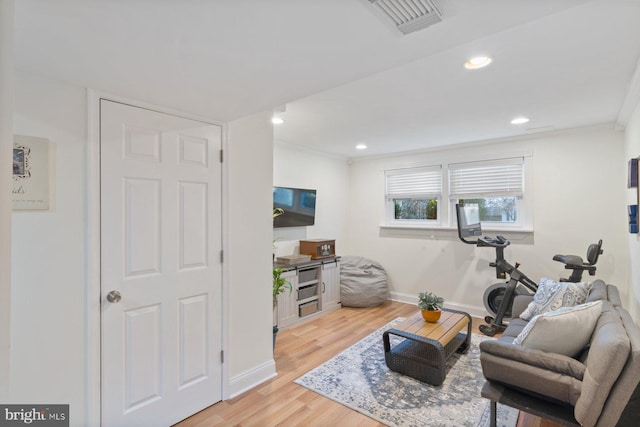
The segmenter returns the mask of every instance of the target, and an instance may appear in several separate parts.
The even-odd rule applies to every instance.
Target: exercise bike
[[[489,289],[492,304],[496,305],[495,316],[487,316],[483,319],[489,325],[480,325],[479,329],[484,335],[492,336],[504,330],[507,325],[503,322],[504,318],[509,316],[515,294],[534,293],[538,287],[536,282],[530,279],[518,269],[519,263],[512,265],[504,259],[504,249],[511,244],[504,236],[498,235],[494,238],[482,236],[479,214],[479,209],[477,205],[456,204],[458,231],[459,238],[466,244],[471,244],[481,247],[493,247],[496,251],[496,260],[488,265],[496,269],[496,278],[505,279],[509,275],[509,279],[505,284],[500,283]],[[487,293],[485,293],[485,307],[487,304]],[[469,237],[477,237],[471,241]]]
[[[483,237],[481,227],[479,215],[479,209],[477,205],[456,204],[458,231],[459,238],[465,243],[475,245],[479,247],[494,247],[496,251],[496,261],[489,264],[496,269],[496,278],[505,279],[508,274],[510,279],[505,283],[497,283],[491,286],[486,290],[483,298],[485,307],[494,316],[487,316],[483,319],[489,325],[480,325],[479,330],[486,335],[492,336],[506,328],[504,318],[511,318],[511,309],[515,296],[535,293],[538,285],[517,269],[521,263],[516,263],[514,267],[504,259],[504,248],[510,245],[510,241],[498,234],[495,238]],[[591,244],[587,250],[587,263],[583,262],[581,257],[573,255],[554,255],[553,260],[564,263],[566,269],[571,269],[572,273],[569,278],[560,280],[566,282],[580,282],[584,271],[588,271],[591,276],[595,275],[596,269],[595,265],[602,251],[602,239],[596,244]],[[478,237],[474,240],[469,240],[468,237]]]
[[[560,278],[560,282],[571,282],[576,283],[581,282],[583,273],[587,271],[590,276],[594,276],[596,272],[596,265],[599,255],[603,253],[602,244],[602,239],[599,242],[590,244],[587,250],[587,263],[580,256],[572,255],[554,255],[553,260],[563,263],[566,269],[571,270],[571,275],[567,278]],[[505,293],[506,283],[501,282],[494,284],[487,288],[484,294],[483,301],[486,310],[494,316],[496,315]],[[529,291],[524,286],[517,286],[514,292],[514,296],[529,294]],[[511,318],[511,307],[508,307],[505,313],[505,317]]]

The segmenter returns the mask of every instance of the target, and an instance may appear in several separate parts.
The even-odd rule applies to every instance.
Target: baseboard
[[[231,399],[277,376],[275,361],[273,359],[250,370],[231,378],[228,390],[227,396],[225,396],[225,400]]]
[[[461,311],[468,313],[473,317],[482,318],[489,314],[484,307],[480,306],[474,306],[463,304],[453,302],[445,301],[444,307]],[[402,293],[395,292],[391,292],[389,300],[416,305],[419,296]]]

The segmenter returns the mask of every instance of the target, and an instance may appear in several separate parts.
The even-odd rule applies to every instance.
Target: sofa
[[[491,426],[496,425],[496,404],[501,403],[566,426],[640,426],[640,330],[629,314],[622,306],[617,287],[596,279],[585,291],[584,304],[571,308],[562,308],[525,320],[518,317],[531,307],[533,296],[519,295],[515,298],[512,310],[512,318],[502,335],[496,339],[485,340],[480,344],[482,368],[486,381],[480,394],[491,401]],[[592,312],[592,320],[573,318],[573,325],[553,324],[553,318],[570,317],[562,311]],[[586,337],[587,342],[572,349],[561,348],[557,353],[554,346],[563,347],[581,333]],[[523,340],[523,330],[540,329],[536,345],[527,345],[528,341]],[[542,320],[546,321],[546,330],[529,324],[535,320],[539,325]]]

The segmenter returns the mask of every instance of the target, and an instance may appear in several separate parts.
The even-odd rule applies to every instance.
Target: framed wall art
[[[50,145],[49,140],[35,137],[15,135],[13,151],[13,210],[48,210],[50,206],[50,188],[49,153]]]
[[[627,188],[638,188],[638,158],[633,158],[628,161],[628,181]]]

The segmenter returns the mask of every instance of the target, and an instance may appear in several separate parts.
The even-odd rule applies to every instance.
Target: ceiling
[[[222,121],[232,120],[260,111],[284,108],[284,124],[274,127],[275,140],[349,158],[386,154],[606,123],[622,123],[637,100],[640,46],[640,0],[437,0],[443,13],[443,22],[404,36],[363,0],[15,0],[15,64],[19,70]],[[481,53],[493,58],[491,66],[470,72],[462,66],[466,60]],[[520,114],[531,118],[530,122],[517,127],[509,121]],[[370,147],[360,152],[354,148],[360,142]]]

